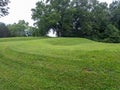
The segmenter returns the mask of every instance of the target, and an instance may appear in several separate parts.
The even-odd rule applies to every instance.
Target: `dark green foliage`
[[[110,3],[110,8],[111,14],[110,12],[111,17],[111,21],[113,25],[115,25],[120,31],[120,0],[118,0],[114,1],[111,5]]]
[[[105,33],[105,41],[110,42],[116,42],[114,43],[120,42],[120,32],[114,25],[110,24],[111,25],[108,25],[106,29],[104,35]]]
[[[28,27],[28,23],[23,20],[19,20],[18,23],[16,23],[8,25],[8,27],[11,33],[11,36],[17,37],[18,36],[25,36],[25,31]]]
[[[120,29],[120,1],[118,0],[114,1],[108,8],[108,4],[104,2],[100,3],[99,1],[95,0],[47,0],[43,1],[39,1],[37,4],[36,2],[36,8],[31,10],[33,13],[32,18],[37,22],[35,23],[38,28],[37,32],[40,33],[36,35],[40,35],[45,36],[49,31],[51,29],[56,33],[58,37],[83,37],[92,39],[100,41],[116,42],[120,42],[119,38],[115,38],[118,37],[120,37],[119,33]],[[113,38],[113,34],[117,33],[116,34],[118,35],[116,37],[115,34]],[[112,24],[113,26],[109,25]],[[113,33],[111,34],[109,32]],[[111,30],[110,28],[111,26]],[[116,27],[116,31],[115,29]],[[115,30],[115,33],[114,32]]]
[[[32,31],[32,35],[35,36],[42,36],[39,29],[34,27],[31,28]]]
[[[5,6],[7,6],[9,2],[9,0],[0,0],[0,17],[7,15],[8,15],[8,10],[9,8]]]
[[[0,22],[0,37],[9,37],[10,36],[10,32],[5,24]]]

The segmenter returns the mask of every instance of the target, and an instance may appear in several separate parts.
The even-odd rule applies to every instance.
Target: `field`
[[[87,39],[79,38],[35,38],[29,37],[31,38],[1,38],[0,41],[0,90],[120,90],[120,44],[107,43],[103,43],[92,41]]]

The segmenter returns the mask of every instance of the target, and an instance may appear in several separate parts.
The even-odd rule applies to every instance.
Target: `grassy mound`
[[[0,90],[119,90],[120,88],[120,44],[116,44],[102,43],[92,41],[87,39],[79,38],[7,38],[5,39],[0,39]]]

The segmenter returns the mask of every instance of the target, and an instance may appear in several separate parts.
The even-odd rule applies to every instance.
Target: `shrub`
[[[105,42],[109,42],[118,43],[120,42],[120,32],[114,25],[110,24],[109,24],[106,29],[104,35],[105,38],[104,39]]]

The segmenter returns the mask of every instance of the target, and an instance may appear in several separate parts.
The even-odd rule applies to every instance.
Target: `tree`
[[[117,0],[113,1],[110,5],[110,12],[111,18],[110,16],[112,24],[115,25],[120,31],[120,0]]]
[[[8,15],[8,10],[9,8],[7,6],[9,2],[9,0],[0,0],[0,17],[7,15]]]
[[[46,16],[45,16],[47,11],[46,11],[46,6],[45,6],[45,3],[42,2],[42,1],[36,3],[36,8],[35,9],[32,9],[32,12],[33,12],[32,18],[37,22],[34,25],[36,25],[38,29],[36,29],[37,31],[35,31],[35,33],[37,32],[38,34],[35,34],[35,35],[42,35],[43,36],[46,35],[47,32],[49,30],[47,29],[47,25],[46,24],[47,24],[47,21],[45,19]],[[38,31],[39,30],[39,31]]]
[[[7,27],[4,23],[0,22],[0,37],[9,37],[10,36],[10,32]]]
[[[114,25],[110,24],[109,25],[108,24],[104,34],[105,38],[104,41],[109,42],[119,43],[120,41],[120,32]]]
[[[73,0],[71,3],[73,11],[74,9],[73,16],[73,21],[72,19],[73,23],[72,21],[73,25],[73,32],[74,36],[81,37],[85,37],[87,34],[89,36],[91,32],[92,28],[91,25],[92,25],[90,20],[91,16],[90,5],[88,0]]]
[[[32,13],[32,18],[36,21],[35,25],[36,25],[38,29],[36,29],[39,34],[35,34],[38,35],[45,36],[51,29],[55,32],[56,32],[58,37],[82,37],[99,40],[106,40],[104,39],[111,37],[108,35],[113,35],[108,32],[110,30],[111,33],[113,33],[113,31],[117,34],[113,34],[119,36],[118,31],[116,31],[120,29],[120,2],[119,0],[112,3],[109,8],[107,3],[105,2],[100,3],[99,1],[95,0],[44,0],[36,3],[36,8],[34,9],[32,9],[33,15]],[[112,31],[110,28],[107,27],[112,27],[114,30]],[[111,24],[114,26],[109,26]],[[117,29],[114,28],[119,28]],[[107,31],[107,35],[106,33]],[[113,37],[112,39],[114,39]]]
[[[11,33],[11,36],[16,36],[14,37],[19,36],[25,36],[25,31],[28,27],[28,22],[26,22],[23,20],[19,20],[18,23],[10,24],[9,23],[8,27]]]
[[[46,0],[46,2],[41,1],[36,4],[36,8],[34,9],[32,9],[33,14],[32,17],[36,22],[37,25],[40,30],[40,32],[42,35],[46,35],[49,31],[51,29],[52,29],[57,32],[57,35],[60,36],[64,36],[63,34],[64,30],[68,30],[64,28],[66,28],[66,24],[63,24],[68,21],[67,18],[67,16],[70,16],[66,14],[68,14],[67,11],[69,8],[69,6],[70,0]],[[69,25],[68,23],[67,27]]]
[[[35,20],[38,27],[42,35],[46,35],[50,29],[52,29],[56,32],[58,36],[68,36],[87,37],[92,35],[93,34],[93,30],[98,32],[100,33],[105,30],[102,29],[103,25],[106,27],[106,24],[104,25],[105,21],[107,21],[107,17],[108,13],[107,9],[107,4],[105,3],[100,3],[96,0],[61,0],[46,0],[46,2],[41,1],[36,4],[36,8],[31,10],[33,11],[33,13],[32,18]],[[94,27],[94,23],[96,24]],[[98,27],[98,31],[97,29]]]
[[[97,37],[101,39],[105,37],[104,36],[103,34],[105,33],[105,29],[106,29],[108,24],[110,24],[109,19],[109,15],[110,17],[108,8],[107,5],[108,7],[107,3],[97,3],[94,7],[94,8],[91,13],[92,13],[92,18],[93,24],[92,28],[93,26],[93,32],[92,32],[94,37],[94,34],[96,36],[97,34]]]

